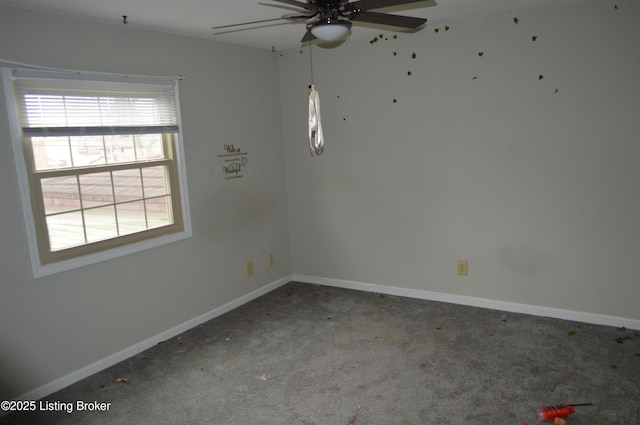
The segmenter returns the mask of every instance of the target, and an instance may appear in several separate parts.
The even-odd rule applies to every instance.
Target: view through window
[[[15,93],[18,126],[21,132],[21,143],[40,262],[44,264],[68,259],[184,230],[179,173],[178,149],[179,131],[175,82],[138,79],[121,81],[97,76],[76,78],[72,75],[26,70],[13,70],[10,76]],[[2,71],[6,79],[8,71]]]

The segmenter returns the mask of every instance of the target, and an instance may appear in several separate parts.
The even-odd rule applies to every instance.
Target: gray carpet
[[[73,413],[63,411],[16,414],[0,418],[0,424],[230,424],[275,425],[288,424],[347,425],[378,424],[536,424],[536,407],[564,403],[594,402],[594,406],[576,407],[576,413],[566,418],[568,424],[640,424],[640,332],[463,306],[292,282],[256,300],[45,398],[56,409],[56,402],[73,403]],[[108,411],[76,411],[76,401],[111,403]]]

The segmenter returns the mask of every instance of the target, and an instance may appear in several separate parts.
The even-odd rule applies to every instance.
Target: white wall
[[[637,188],[640,181],[640,91],[639,6],[631,0],[614,2],[586,2],[576,7],[553,7],[515,15],[450,22],[411,35],[384,31],[382,41],[350,40],[336,49],[313,48],[314,82],[320,96],[326,148],[322,157],[310,157],[306,139],[307,101],[310,73],[308,49],[287,51],[279,57],[293,274],[396,287],[623,318],[640,324],[640,287],[636,265],[640,257],[640,201]],[[469,260],[469,277],[456,276],[457,259]]]
[[[4,99],[0,103],[0,295],[0,400],[28,393],[37,396],[65,381],[64,377],[206,313],[290,275],[289,246],[277,60],[271,52],[220,45],[208,41],[135,30],[123,25],[111,26],[0,7],[0,59],[59,68],[146,75],[185,75],[179,87],[194,237],[187,240],[99,264],[38,279],[32,279]],[[249,154],[242,179],[225,180],[219,157],[230,142]],[[246,260],[254,260],[256,274],[247,278],[244,265]],[[267,265],[270,252],[275,256],[275,266]]]

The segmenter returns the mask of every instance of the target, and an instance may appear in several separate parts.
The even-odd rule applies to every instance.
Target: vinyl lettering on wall
[[[244,170],[248,162],[248,156],[247,152],[243,152],[241,148],[231,144],[225,144],[224,149],[225,153],[216,156],[222,163],[222,170],[226,180],[242,178]]]

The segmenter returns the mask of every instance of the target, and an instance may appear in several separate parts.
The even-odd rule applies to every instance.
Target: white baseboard
[[[559,309],[541,306],[516,303],[452,294],[382,285],[305,275],[293,274],[292,281],[337,287],[398,296],[486,308],[503,311],[555,318],[586,323],[619,327],[624,327],[628,329],[640,330],[640,320],[592,313]]]
[[[273,290],[292,281],[291,276],[286,276],[275,281],[199,316],[194,318],[118,352],[35,389],[15,398],[15,400],[38,400],[105,369],[131,357],[161,342],[176,336],[188,330],[228,312]]]

